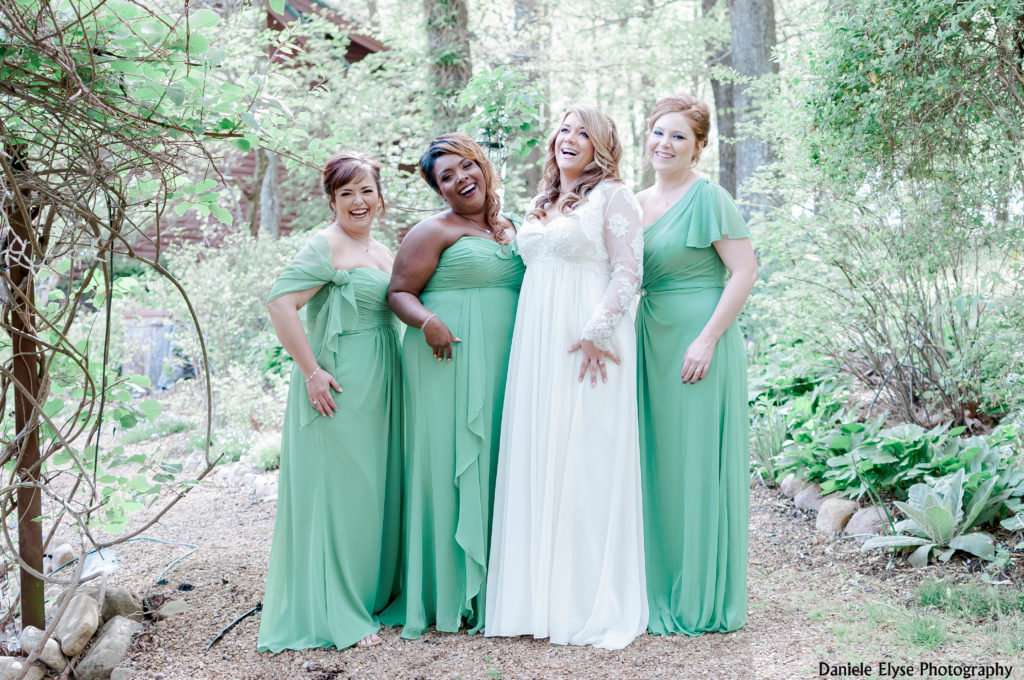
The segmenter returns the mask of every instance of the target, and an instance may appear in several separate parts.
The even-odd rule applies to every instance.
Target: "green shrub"
[[[248,452],[243,457],[244,461],[264,471],[274,470],[280,468],[281,446],[281,432],[266,432],[256,438]]]
[[[928,563],[932,550],[938,550],[937,555],[941,561],[947,561],[958,548],[984,559],[995,558],[995,546],[992,536],[981,532],[967,533],[978,524],[978,516],[989,506],[995,479],[989,479],[965,502],[963,483],[965,475],[963,469],[948,477],[937,481],[932,485],[916,484],[910,488],[907,503],[896,501],[895,506],[908,518],[897,523],[894,528],[898,535],[873,537],[864,543],[862,550],[881,548],[915,548],[908,561],[914,566],[921,567]]]
[[[194,424],[165,412],[153,420],[143,421],[131,429],[126,431],[121,435],[120,440],[125,443],[137,443],[159,438],[193,429]]]

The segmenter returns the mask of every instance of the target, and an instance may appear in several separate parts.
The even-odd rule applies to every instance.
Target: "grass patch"
[[[938,617],[927,614],[920,614],[912,613],[896,623],[896,630],[903,639],[914,646],[933,649],[946,642],[949,638],[945,622]]]
[[[917,595],[918,604],[928,607],[933,607],[958,618],[976,620],[999,618],[1007,615],[1024,611],[1024,594],[1012,594],[1005,592],[994,586],[972,582],[964,584],[958,584],[943,580],[929,579],[924,581],[918,586]]]
[[[1008,655],[1018,657],[1024,654],[1024,617],[1017,616],[1009,619],[1001,619],[992,624],[992,639],[997,640],[997,647],[999,651]]]

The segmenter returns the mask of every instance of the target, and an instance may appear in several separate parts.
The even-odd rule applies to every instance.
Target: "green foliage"
[[[164,413],[152,420],[142,422],[132,429],[127,431],[120,437],[120,441],[127,444],[138,443],[187,431],[194,428],[194,424],[169,414]]]
[[[902,178],[905,173],[947,182],[965,178],[969,168],[982,171],[982,183],[993,178],[984,175],[994,170],[1006,182],[1015,166],[1019,171],[1024,87],[1014,79],[1022,67],[1013,36],[1020,31],[1024,5],[1020,0],[996,3],[943,0],[858,0],[826,25],[814,72],[818,79],[809,102],[812,123],[821,131],[809,146],[827,169],[836,169],[851,140],[857,140],[860,159]]]
[[[543,99],[537,85],[531,82],[527,75],[513,69],[500,66],[473,76],[458,97],[458,105],[473,113],[465,131],[479,140],[480,136],[496,157],[492,159],[499,166],[506,158],[523,161],[533,148],[542,142],[546,133],[540,115]]]
[[[773,485],[779,481],[779,471],[776,467],[775,462],[777,458],[782,452],[787,433],[786,418],[770,401],[760,405],[756,410],[759,414],[754,420],[751,427],[751,439],[750,444],[754,467],[758,474],[764,482]]]
[[[895,505],[907,518],[897,523],[893,529],[906,534],[890,536],[874,536],[864,543],[862,549],[915,547],[908,561],[915,567],[927,566],[932,549],[936,550],[940,561],[946,561],[959,549],[985,559],[991,559],[996,555],[992,536],[981,532],[966,533],[978,523],[979,515],[986,509],[996,480],[991,478],[967,499],[964,492],[964,470],[959,470],[955,474],[937,481],[934,485],[916,484],[910,488],[907,502],[896,501]]]
[[[777,273],[767,287],[795,302],[790,320],[819,349],[834,358],[874,396],[874,404],[893,418],[930,428],[947,419],[978,432],[1024,404],[1019,375],[1024,374],[1024,358],[1017,335],[1024,281],[1019,251],[1024,225],[1021,214],[1024,131],[1024,79],[1014,39],[1024,7],[1020,0],[998,5],[950,0],[855,0],[822,25],[819,38],[782,57],[796,67],[766,119],[765,133],[773,138],[781,159],[764,179],[780,202],[759,242]]]
[[[210,369],[217,375],[236,365],[245,365],[256,375],[267,369],[284,374],[291,368],[291,362],[279,354],[279,346],[266,311],[266,300],[275,279],[311,234],[303,232],[279,239],[265,237],[253,238],[243,232],[227,236],[216,250],[212,250],[200,244],[180,247],[167,256],[167,266],[181,283],[202,322],[209,353]],[[186,328],[191,327],[191,318],[176,287],[160,277],[152,276],[143,279],[142,287],[133,297],[133,303],[146,308],[168,311],[175,322]],[[182,352],[192,363],[199,364],[197,339],[192,329],[182,337]]]
[[[281,434],[277,432],[268,432],[260,435],[253,443],[250,449],[243,457],[245,461],[264,471],[274,470],[280,468],[281,446]]]

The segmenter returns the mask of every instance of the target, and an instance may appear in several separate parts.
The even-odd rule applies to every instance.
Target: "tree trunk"
[[[550,6],[546,0],[514,0],[515,30],[518,48],[513,55],[513,61],[519,70],[526,75],[531,83],[540,83],[542,98],[540,120],[547,123],[550,116],[550,79],[547,75],[547,46],[550,40]],[[523,181],[526,195],[532,197],[537,191],[543,172],[543,163],[546,153],[543,142],[532,149],[524,161]]]
[[[9,307],[12,347],[16,439],[17,445],[16,476],[21,483],[33,483],[39,480],[39,452],[38,414],[34,405],[41,397],[41,360],[35,329],[33,262],[38,258],[33,248],[32,217],[27,206],[31,191],[18,186],[17,176],[28,174],[28,168],[21,149],[5,143],[4,152],[15,175],[12,179],[13,189],[23,200],[22,206],[12,197],[7,216],[12,236],[4,259],[14,290],[10,291]],[[41,573],[43,568],[41,508],[41,491],[38,487],[18,488],[17,496],[18,516],[18,552],[24,563]],[[29,625],[45,629],[44,583],[22,567],[20,575],[22,628]]]
[[[462,114],[454,99],[465,87],[471,76],[471,63],[468,30],[468,12],[466,0],[424,0],[426,15],[431,79],[434,85],[435,113],[435,129],[438,133],[452,132],[456,127]]]
[[[278,166],[276,153],[265,149],[257,151],[266,155],[266,165],[261,185],[259,200],[259,218],[260,230],[276,239],[280,236],[280,206],[278,182]]]
[[[656,84],[647,73],[641,75],[639,92],[643,92],[639,114],[634,114],[633,136],[634,140],[634,145],[639,153],[638,158],[644,159],[639,168],[638,185],[635,189],[640,190],[652,186],[655,180],[655,174],[653,168],[646,158],[646,144],[648,137],[647,121],[656,104],[655,93]]]
[[[248,201],[248,220],[250,227],[250,233],[254,238],[259,235],[261,212],[261,197],[267,166],[261,148],[253,152],[255,166],[252,185],[248,188],[242,182],[242,190],[245,194]]]
[[[756,79],[769,74],[777,73],[778,65],[770,59],[776,43],[773,0],[729,0],[732,54],[732,65],[741,76]],[[736,181],[741,210],[747,219],[767,207],[769,196],[755,195],[746,184],[757,169],[773,161],[774,156],[768,143],[756,137],[750,128],[757,122],[758,108],[748,83],[737,83],[733,88],[733,98],[738,136],[735,148]]]
[[[733,84],[712,77],[711,82],[714,98],[717,138],[718,166],[718,183],[732,195],[736,197],[736,152],[734,140],[735,130],[735,116]],[[709,41],[706,45],[709,67],[719,66],[732,67],[731,46],[725,46],[717,50]],[[702,0],[702,15],[707,18],[718,4],[718,0]]]

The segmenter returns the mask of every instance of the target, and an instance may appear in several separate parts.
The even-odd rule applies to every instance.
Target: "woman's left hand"
[[[609,359],[617,364],[621,363],[620,359],[611,351],[606,351],[596,348],[590,340],[578,340],[567,352],[572,353],[582,349],[584,356],[580,366],[579,381],[582,382],[589,369],[592,386],[597,386],[597,376],[599,371],[603,382],[607,382],[606,359]]]
[[[717,341],[709,341],[699,336],[686,350],[681,374],[682,382],[694,384],[705,377],[710,367]]]

